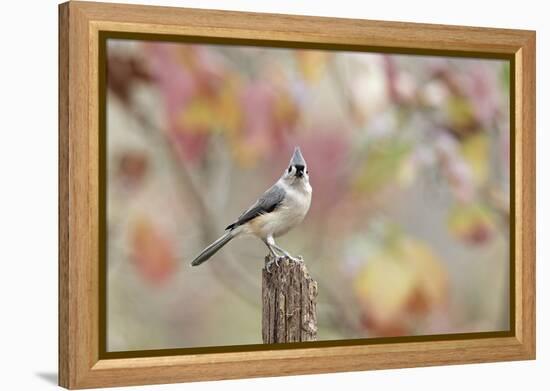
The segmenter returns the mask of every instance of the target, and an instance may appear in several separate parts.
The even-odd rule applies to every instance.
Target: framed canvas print
[[[528,31],[80,2],[60,4],[59,201],[59,383],[66,388],[85,388],[527,359],[535,359],[535,32]]]

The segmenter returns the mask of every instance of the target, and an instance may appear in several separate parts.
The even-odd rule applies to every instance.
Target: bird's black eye
[[[291,171],[292,167],[290,166],[287,171],[289,174]]]

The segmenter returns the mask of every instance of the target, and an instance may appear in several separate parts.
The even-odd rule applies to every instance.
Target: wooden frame
[[[69,2],[59,6],[59,296],[59,384],[68,388],[82,388],[300,374],[527,359],[535,359],[535,32],[528,31],[309,17],[79,2]],[[512,186],[515,195],[514,254],[514,328],[510,334],[503,337],[373,344],[369,345],[200,354],[156,357],[99,359],[99,316],[98,304],[100,296],[98,266],[100,243],[98,209],[100,205],[98,172],[100,168],[98,76],[99,37],[101,31],[127,32],[310,43],[357,45],[379,49],[415,53],[443,51],[447,53],[474,53],[480,56],[507,55],[514,63],[512,97],[515,107],[511,120],[515,131],[513,146],[515,181]]]

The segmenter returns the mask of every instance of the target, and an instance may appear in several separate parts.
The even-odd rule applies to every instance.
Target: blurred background
[[[308,163],[313,193],[311,210],[301,225],[277,241],[294,255],[302,255],[319,287],[319,339],[325,340],[509,330],[509,65],[507,61],[421,56],[112,40],[108,40],[107,91],[107,333],[108,351],[252,344],[261,342],[261,270],[267,249],[255,238],[234,240],[206,264],[192,269],[189,262],[284,172],[294,146],[300,146]]]

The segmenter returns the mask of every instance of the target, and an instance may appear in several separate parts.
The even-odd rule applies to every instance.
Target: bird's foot
[[[304,262],[303,257],[301,256],[295,257],[288,255],[287,258],[294,262],[298,264],[303,264]]]
[[[271,269],[274,263],[277,266],[275,267],[279,267],[279,262],[284,259],[286,258],[282,256],[272,256],[270,261],[266,264],[266,271],[269,273],[271,273]]]

